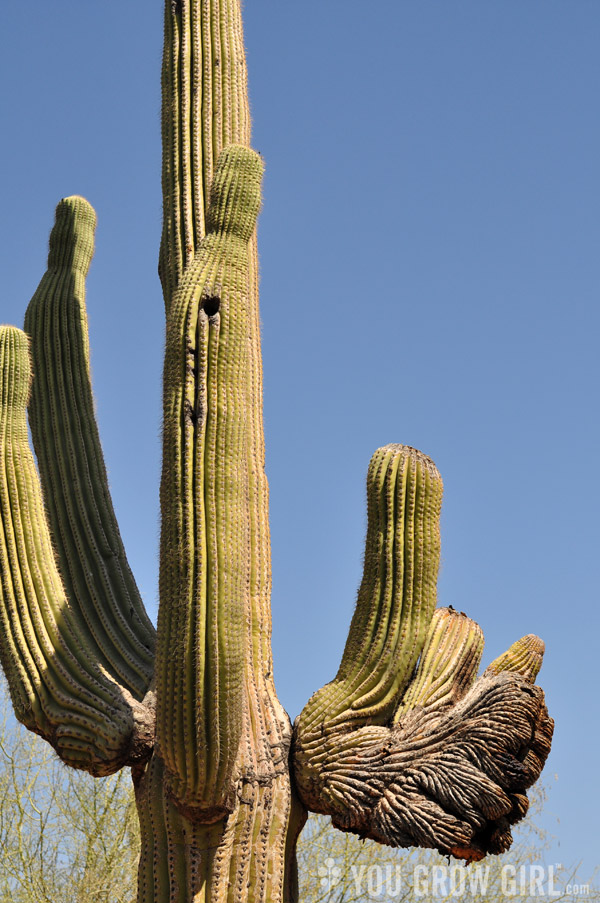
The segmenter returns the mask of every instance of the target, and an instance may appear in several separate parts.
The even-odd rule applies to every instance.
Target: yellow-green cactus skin
[[[422,845],[471,861],[509,848],[510,826],[527,812],[526,790],[539,775],[550,747],[553,725],[536,682],[544,644],[532,634],[518,641],[477,679],[483,648],[483,632],[465,613],[437,606],[442,480],[431,458],[406,445],[385,445],[374,453],[367,475],[368,519],[364,573],[344,653],[336,677],[311,697],[292,729],[272,683],[268,490],[265,476],[256,238],[264,161],[251,149],[246,67],[239,0],[166,0],[162,79],[163,223],[159,268],[167,317],[163,388],[163,449],[158,626],[151,625],[129,567],[114,512],[95,418],[90,373],[84,284],[94,249],[95,213],[87,201],[77,195],[60,201],[51,235],[47,270],[27,309],[24,330],[0,326],[0,657],[18,719],[49,742],[65,763],[98,776],[131,766],[141,830],[138,903],[293,903],[297,898],[295,844],[308,810],[329,814],[337,827],[396,846]],[[28,445],[27,411],[38,466]]]

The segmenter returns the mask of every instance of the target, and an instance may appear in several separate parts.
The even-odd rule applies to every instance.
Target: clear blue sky
[[[245,18],[255,145],[268,163],[260,225],[267,459],[272,501],[274,650],[278,690],[291,715],[336,671],[359,582],[365,521],[364,476],[373,449],[393,441],[420,447],[436,461],[446,484],[439,602],[463,609],[483,626],[488,662],[520,635],[536,631],[548,644],[540,679],[558,727],[546,774],[551,791],[546,820],[561,841],[550,861],[584,859],[587,873],[597,862],[598,652],[598,358],[600,262],[599,162],[600,3],[592,0],[379,0],[371,5],[353,0],[247,0]],[[42,274],[55,203],[66,194],[83,193],[97,209],[99,225],[88,299],[98,413],[113,493],[129,556],[148,608],[156,615],[162,303],[156,267],[160,227],[159,71],[162,39],[161,0],[54,0],[4,4],[0,16],[1,145],[1,321],[22,324],[23,311]]]

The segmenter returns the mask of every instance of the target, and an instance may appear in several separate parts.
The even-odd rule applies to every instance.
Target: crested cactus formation
[[[93,252],[95,213],[82,197],[65,198],[57,207],[46,272],[26,312],[25,331],[0,326],[0,654],[18,719],[48,740],[65,763],[100,776],[131,766],[141,830],[138,903],[291,903],[296,900],[295,845],[308,809],[329,814],[337,827],[396,846],[422,845],[471,861],[509,848],[511,825],[527,812],[526,790],[539,775],[550,747],[552,725],[536,680],[545,647],[532,635],[518,641],[477,680],[484,638],[477,624],[451,607],[436,609],[442,481],[431,459],[407,445],[387,445],[375,452],[367,476],[368,518],[364,574],[337,677],[311,697],[293,728],[272,686],[268,490],[265,474],[255,225],[261,202],[262,160],[251,148],[240,0],[166,0],[162,82],[163,226],[159,265],[166,309],[166,348],[164,365],[159,617],[156,631],[144,611],[116,524],[94,413],[89,364],[84,282]],[[27,407],[39,473],[28,444]]]

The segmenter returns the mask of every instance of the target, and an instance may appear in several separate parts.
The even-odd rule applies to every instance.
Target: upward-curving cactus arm
[[[305,707],[298,722],[300,733],[312,732],[316,725],[332,728],[342,725],[357,727],[363,724],[383,724],[388,720],[416,665],[436,603],[440,545],[439,522],[442,494],[442,480],[432,461],[420,452],[404,446],[392,445],[379,449],[371,460],[367,480],[368,521],[363,577],[343,656],[336,679],[316,693]]]
[[[144,609],[126,559],[111,501],[93,409],[85,302],[85,279],[93,253],[95,214],[85,199],[74,197],[59,202],[50,241],[48,268],[29,306],[25,321],[30,340],[21,332],[5,326],[1,334],[4,380],[2,453],[5,477],[1,493],[4,533],[0,564],[2,583],[0,651],[18,716],[27,726],[46,737],[64,761],[95,774],[105,774],[148,756],[153,739],[153,709],[142,703],[150,684],[153,668],[154,631]],[[25,408],[29,400],[31,432],[37,449],[44,496],[28,443]],[[31,389],[29,353],[34,359],[35,380]]]
[[[99,665],[139,701],[148,690],[153,670],[155,631],[147,616],[125,554],[111,499],[95,415],[91,384],[85,290],[85,280],[94,250],[95,213],[87,201],[76,196],[62,200],[56,209],[56,221],[50,237],[48,268],[28,307],[25,318],[25,330],[30,337],[35,376],[29,406],[29,420],[38,461],[49,523],[70,607]]]

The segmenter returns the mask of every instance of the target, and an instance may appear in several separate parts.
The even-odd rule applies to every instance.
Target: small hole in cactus
[[[208,317],[211,317],[218,313],[220,308],[220,298],[216,296],[206,297],[202,302],[202,308]]]

